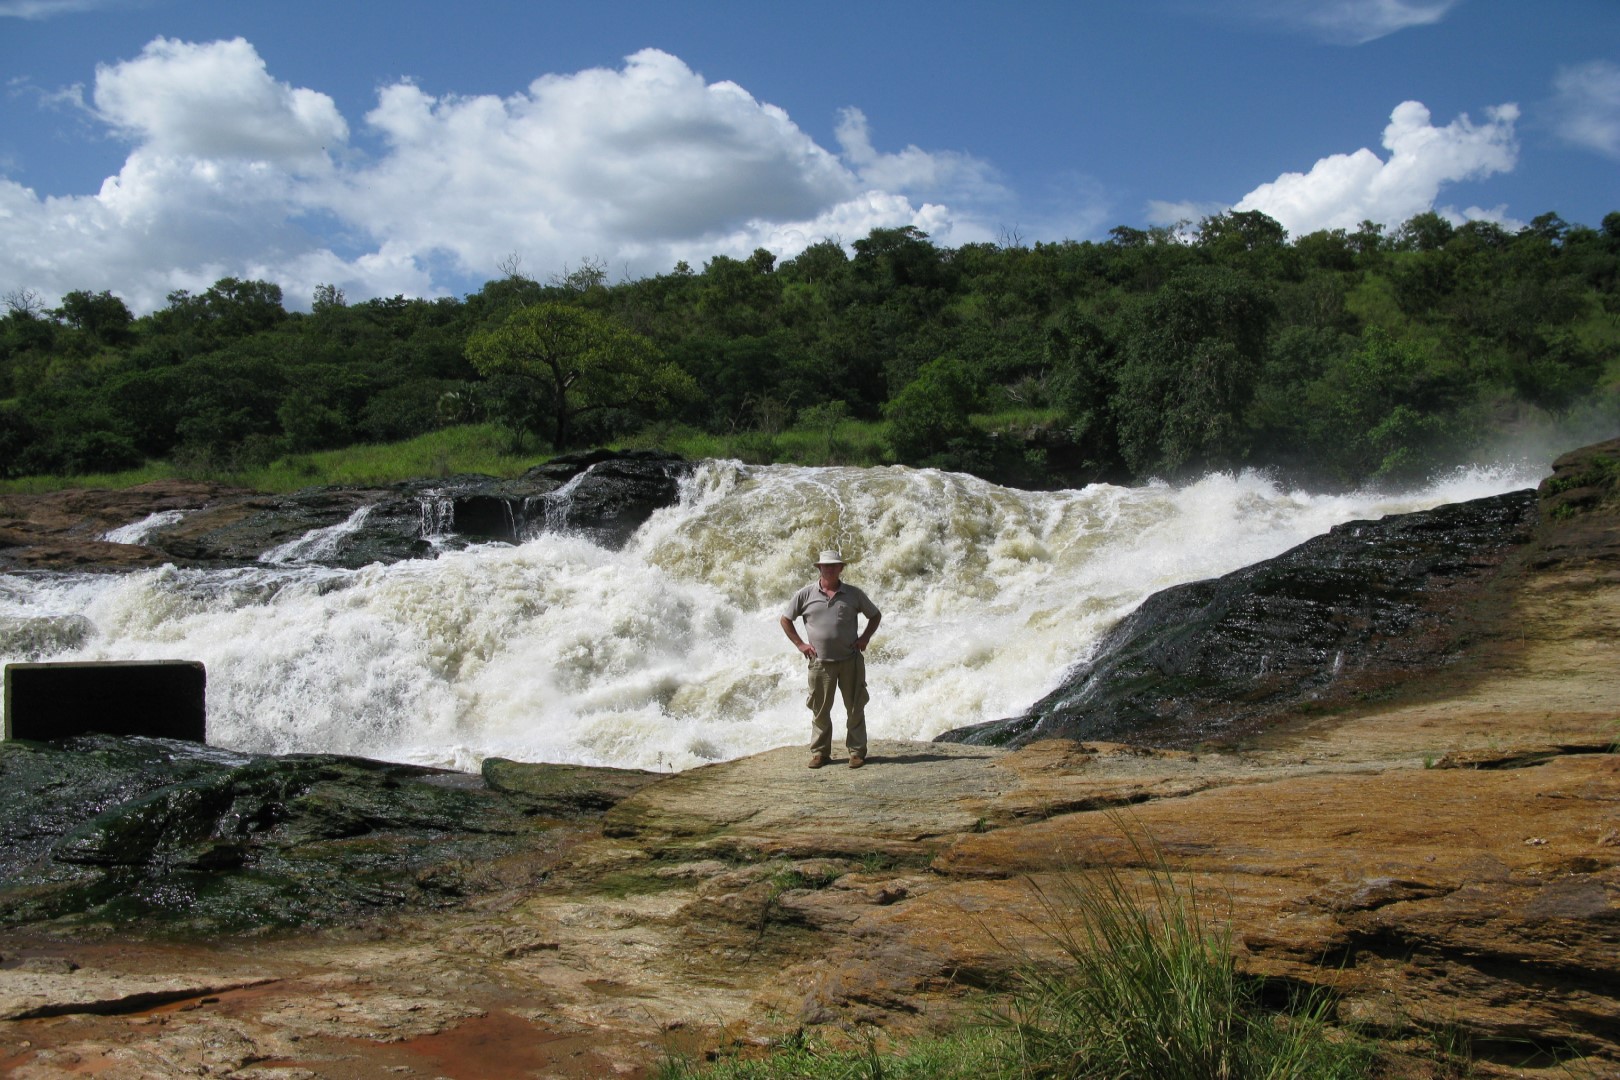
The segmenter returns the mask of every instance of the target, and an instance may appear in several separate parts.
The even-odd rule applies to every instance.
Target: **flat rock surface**
[[[1167,871],[1215,926],[1228,927],[1242,970],[1333,990],[1339,1016],[1395,1040],[1439,1033],[1469,1048],[1472,1076],[1563,1076],[1573,1054],[1590,1076],[1620,1075],[1620,606],[1620,514],[1600,491],[1550,521],[1544,509],[1581,485],[1545,493],[1536,538],[1495,572],[1461,655],[1397,689],[1318,704],[1251,737],[1189,752],[1051,739],[1014,750],[876,741],[867,767],[806,769],[803,749],[788,748],[642,783],[605,777],[591,797],[614,805],[550,831],[545,861],[534,875],[498,882],[448,908],[375,916],[322,930],[174,941],[133,926],[36,923],[0,932],[0,988],[18,1019],[0,1021],[0,1074],[22,1077],[453,1078],[652,1076],[663,1054],[755,1045],[817,1023],[902,1037],[971,1016],[982,992],[1007,985],[1020,964],[1049,961],[1073,894],[1101,874],[1146,890]],[[171,988],[183,998],[143,999],[138,988]],[[1393,1075],[1433,1076],[1420,1061]]]
[[[200,973],[130,974],[79,969],[53,972],[25,969],[0,970],[0,1020],[15,1020],[41,1016],[92,1013],[132,1012],[169,1002],[204,997],[269,982],[268,978],[228,978],[217,972]]]
[[[863,769],[849,769],[841,750],[825,767],[809,769],[807,750],[785,749],[689,770],[639,792],[607,812],[606,832],[656,849],[812,855],[859,855],[876,851],[906,851],[973,828],[982,816],[982,809],[1006,783],[995,766],[999,753],[975,747],[873,740]]]

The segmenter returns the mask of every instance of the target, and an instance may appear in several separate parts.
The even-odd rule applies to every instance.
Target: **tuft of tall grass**
[[[1327,1024],[1330,1001],[1324,994],[1295,995],[1284,1011],[1269,1011],[1260,1001],[1261,982],[1236,971],[1229,926],[1206,924],[1192,882],[1178,883],[1157,851],[1131,838],[1138,855],[1150,868],[1142,883],[1133,883],[1114,867],[1089,868],[1060,874],[1050,886],[1031,881],[1037,900],[1037,929],[1056,947],[1059,963],[1026,964],[1015,989],[991,1017],[1017,1076],[1069,1080],[1146,1077],[1156,1080],[1276,1080],[1306,1076],[1322,1080],[1367,1076],[1374,1054],[1366,1043]]]
[[[1158,849],[1126,833],[1137,862],[1148,867],[1140,882],[1111,867],[1069,870],[1045,885],[1029,880],[1037,902],[1032,924],[1054,947],[1055,959],[1026,959],[1011,990],[991,1001],[980,1024],[881,1053],[870,1035],[859,1045],[834,1046],[803,1033],[762,1058],[724,1058],[705,1066],[678,1059],[665,1060],[661,1080],[844,1080],[909,1077],[1003,1080],[1347,1080],[1369,1076],[1377,1055],[1371,1043],[1328,1024],[1329,999],[1323,994],[1294,994],[1280,1011],[1261,1002],[1262,982],[1237,972],[1229,926],[1206,923],[1193,883],[1176,881]]]

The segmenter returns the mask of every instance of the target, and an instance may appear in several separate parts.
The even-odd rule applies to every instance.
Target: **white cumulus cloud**
[[[158,38],[133,59],[98,67],[88,115],[132,145],[123,167],[94,193],[45,197],[0,175],[0,288],[28,287],[54,297],[74,288],[112,289],[139,311],[159,306],[170,289],[200,288],[225,275],[260,277],[281,283],[290,304],[305,303],[317,282],[337,283],[350,296],[446,294],[479,284],[513,253],[540,275],[586,258],[603,258],[613,270],[647,274],[719,254],[745,255],[761,245],[787,257],[824,236],[853,240],[878,226],[916,225],[947,244],[992,236],[975,208],[1005,196],[991,167],[962,153],[878,152],[858,110],[840,118],[840,155],[818,145],[783,111],[728,81],[709,82],[674,55],[648,48],[620,66],[544,76],[508,97],[433,95],[407,80],[380,87],[376,104],[354,131],[328,95],[278,81],[246,40],[194,43]]]
[[[1556,96],[1554,103],[1557,132],[1565,140],[1614,158],[1620,158],[1620,65],[1600,60],[1561,69],[1555,79]]]
[[[1392,226],[1433,208],[1444,184],[1511,171],[1518,161],[1514,127],[1520,113],[1516,105],[1506,104],[1485,109],[1485,122],[1476,125],[1465,113],[1444,127],[1433,126],[1429,110],[1419,102],[1407,101],[1394,108],[1381,143],[1390,154],[1384,159],[1368,148],[1322,158],[1306,173],[1286,173],[1246,194],[1234,207],[1240,211],[1259,210],[1280,221],[1295,237],[1321,229],[1354,228],[1364,219]],[[1448,209],[1441,211],[1456,219],[1468,216]]]
[[[93,99],[101,119],[149,151],[208,159],[254,159],[285,162],[314,158],[348,139],[348,127],[329,96],[274,81],[253,46],[242,38],[200,45],[158,37],[134,60],[98,67]]]
[[[980,201],[1002,200],[1008,197],[995,169],[986,162],[962,152],[927,152],[911,144],[898,153],[882,153],[874,149],[866,116],[860,109],[851,107],[841,110],[835,134],[846,162],[853,167],[863,184],[876,189],[904,191],[911,194]]]

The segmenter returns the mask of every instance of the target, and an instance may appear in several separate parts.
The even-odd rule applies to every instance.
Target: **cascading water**
[[[426,492],[419,499],[419,534],[421,538],[436,545],[446,539],[453,533],[455,517],[453,497],[437,492]]]
[[[561,532],[567,528],[575,494],[597,466],[593,464],[571,478],[556,490],[539,497],[543,512],[543,530],[553,532]],[[525,531],[524,538],[531,539],[534,529]],[[526,513],[530,508],[526,503],[525,508]]]
[[[344,539],[358,532],[373,509],[369,504],[355,509],[344,522],[312,531],[299,538],[265,552],[260,557],[259,562],[276,566],[306,563],[316,563],[335,554]]]
[[[184,519],[186,511],[176,510],[155,512],[136,522],[108,531],[101,536],[102,540],[113,543],[136,545],[144,543],[150,534],[160,528],[175,524]]]
[[[657,513],[620,552],[565,533],[540,533],[519,546],[489,545],[357,572],[291,564],[226,570],[159,569],[125,574],[0,575],[0,627],[65,619],[89,630],[63,637],[59,651],[0,659],[198,659],[208,666],[209,741],[248,752],[331,751],[471,769],[485,756],[665,769],[681,768],[807,740],[802,661],[781,636],[776,613],[789,594],[811,578],[814,552],[838,546],[851,561],[845,575],[871,593],[886,615],[868,657],[873,697],[867,713],[873,738],[928,738],[946,729],[1014,714],[1049,691],[1108,627],[1156,590],[1258,562],[1346,520],[1414,510],[1533,485],[1543,472],[1526,468],[1468,471],[1412,494],[1315,495],[1287,490],[1256,474],[1212,475],[1194,484],[1033,493],[1000,488],[968,476],[902,468],[808,468],[707,462],[686,481],[679,504]]]

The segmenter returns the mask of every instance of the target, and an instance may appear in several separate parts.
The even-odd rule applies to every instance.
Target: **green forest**
[[[289,311],[277,284],[229,277],[138,318],[111,292],[72,291],[53,309],[27,288],[7,294],[0,326],[0,477],[101,475],[160,464],[180,474],[223,476],[324,451],[391,443],[474,424],[526,459],[592,445],[699,447],[756,462],[897,463],[957,469],[1028,487],[1180,478],[1213,469],[1268,467],[1305,482],[1334,485],[1415,479],[1523,431],[1569,423],[1620,428],[1620,211],[1592,229],[1545,213],[1518,231],[1424,213],[1391,231],[1374,224],[1289,238],[1277,221],[1257,212],[1231,212],[1175,229],[1114,228],[1106,241],[937,245],[915,228],[878,229],[848,244],[826,239],[781,262],[766,250],[615,284],[597,260],[538,281],[513,270],[463,298],[347,300],[336,286],[319,286],[308,311]]]

